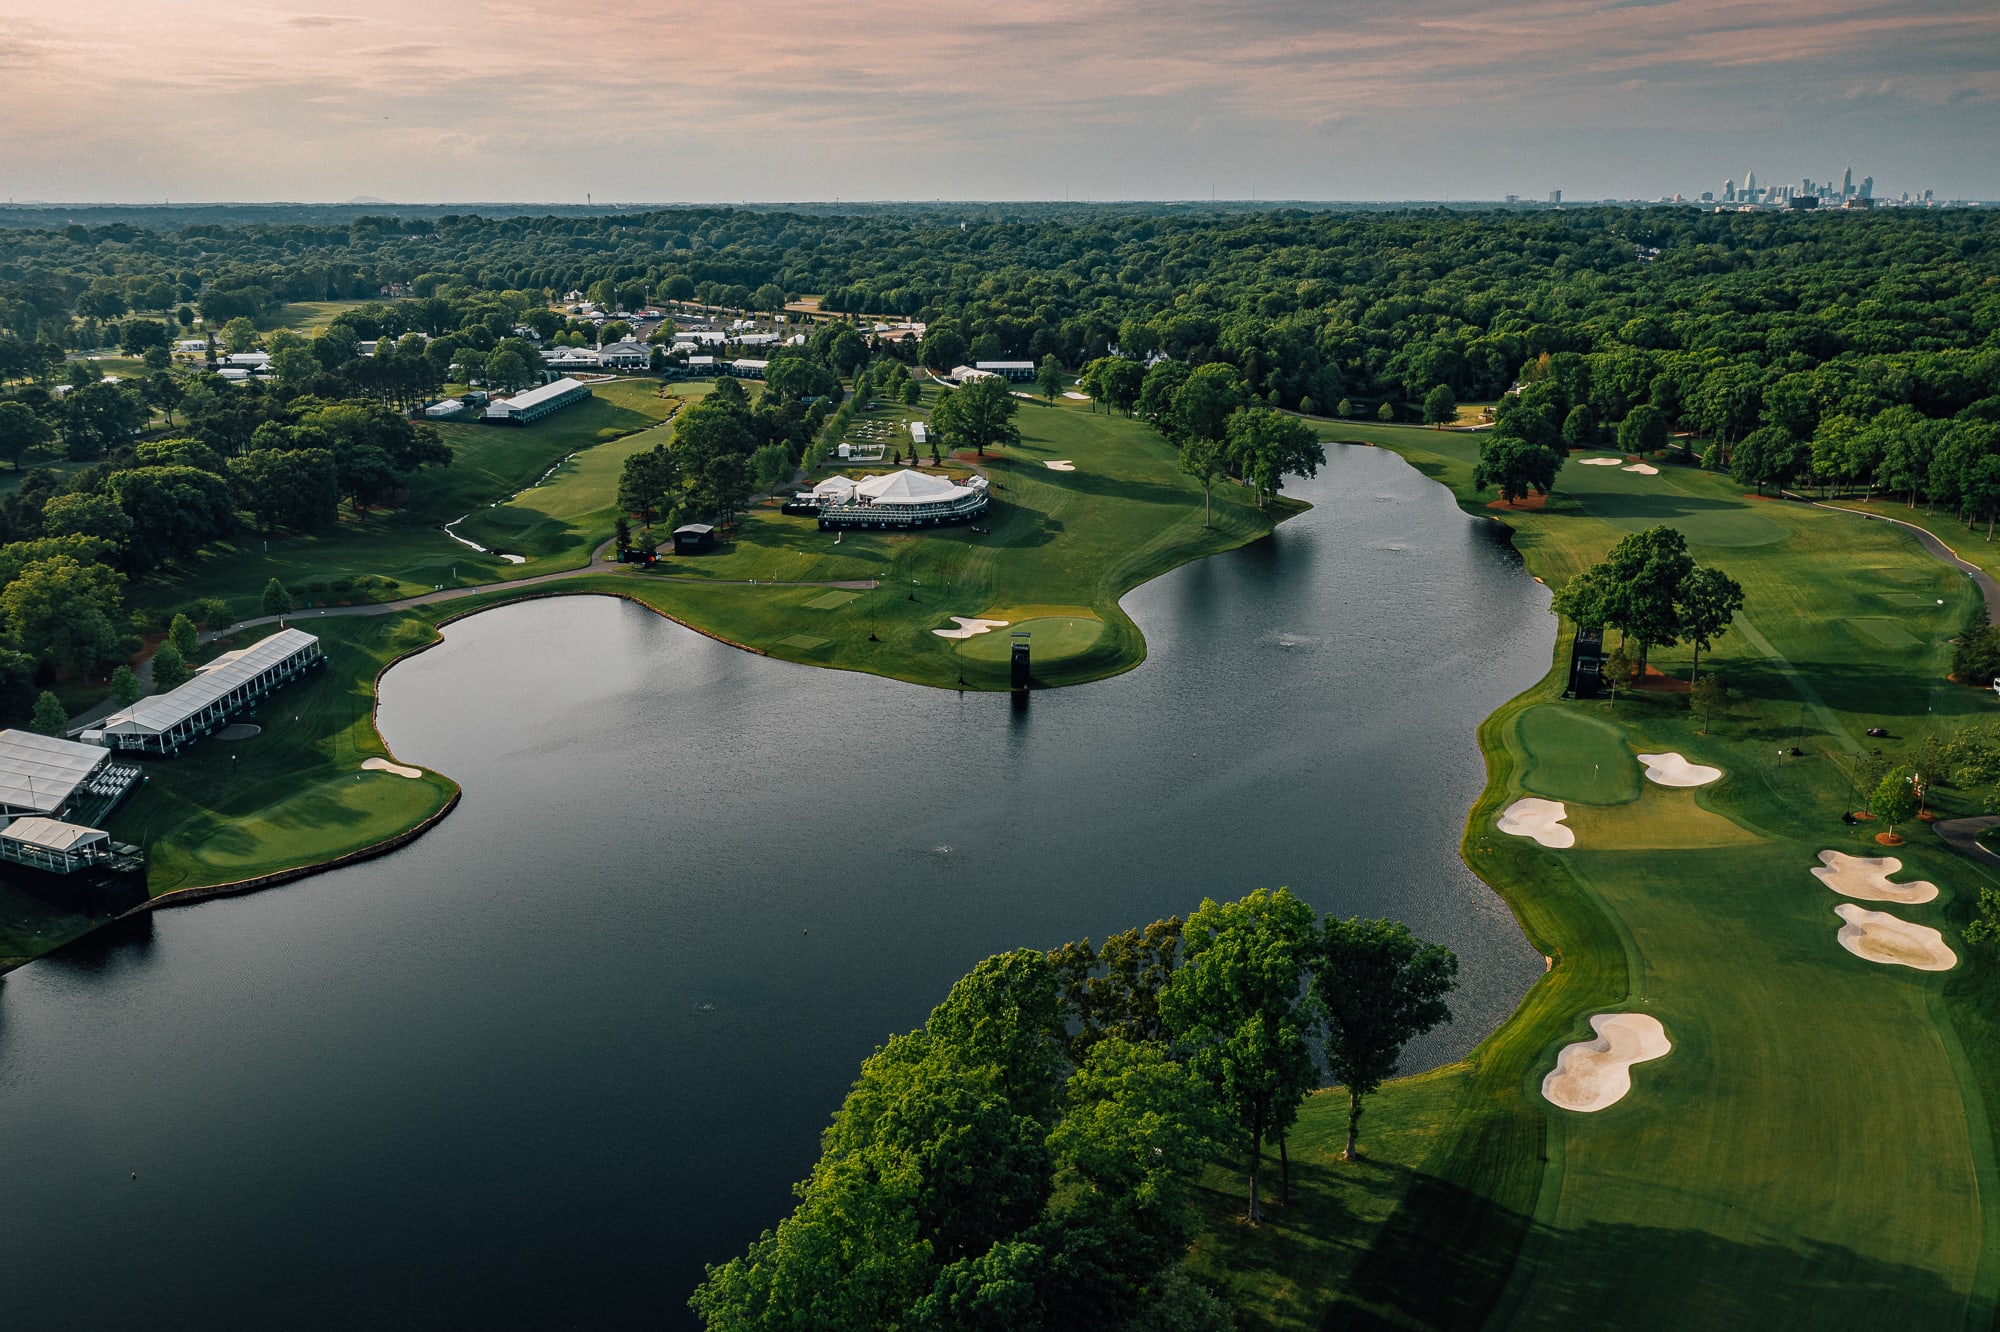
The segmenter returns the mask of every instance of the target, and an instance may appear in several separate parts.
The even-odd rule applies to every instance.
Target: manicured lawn
[[[1534,573],[1554,583],[1593,559],[1625,532],[1664,521],[1687,532],[1695,553],[1746,584],[1748,611],[1708,658],[1738,696],[1705,736],[1682,696],[1647,692],[1610,704],[1563,702],[1556,671],[1482,727],[1491,783],[1468,820],[1466,860],[1502,892],[1554,966],[1513,1017],[1459,1067],[1386,1090],[1369,1114],[1392,1126],[1416,1104],[1441,1128],[1416,1160],[1392,1133],[1377,1145],[1398,1198],[1367,1254],[1342,1262],[1220,1221],[1200,1243],[1201,1261],[1265,1327],[1313,1326],[1336,1303],[1414,1326],[1991,1326],[1999,1278],[1993,1121],[2000,1052],[1992,1009],[1995,960],[1957,937],[1986,873],[1917,828],[1897,856],[1944,891],[1936,903],[1887,908],[1904,919],[1942,929],[1962,963],[1935,975],[1859,960],[1836,945],[1838,897],[1809,875],[1819,850],[1880,851],[1839,815],[1855,804],[1846,761],[1864,743],[1894,760],[1933,723],[1994,718],[1994,700],[1944,681],[1949,639],[1978,609],[1968,581],[1923,554],[1909,533],[1797,504],[1744,499],[1727,480],[1664,464],[1655,478],[1611,468],[1566,468],[1548,510],[1505,515]],[[1611,1011],[1649,1012],[1664,1024],[1674,1051],[1634,1070],[1632,1093],[1594,1116],[1555,1109],[1538,1092],[1562,1045],[1589,1037],[1588,1016]],[[1305,1150],[1294,1164],[1330,1237],[1350,1232],[1384,1205],[1381,1181]],[[1564,798],[1578,845],[1555,851],[1496,831],[1497,812],[1527,793]],[[1676,751],[1726,772],[1714,786],[1678,791],[1602,774],[1620,753]],[[1462,488],[1477,439],[1386,428],[1365,433]],[[1295,1141],[1328,1141],[1338,1131],[1339,1097],[1311,1100]],[[1685,648],[1654,654],[1661,670],[1686,672]],[[1491,512],[1461,488],[1468,510]],[[1436,1105],[1440,1085],[1462,1093]]]
[[[374,300],[346,300],[286,303],[274,314],[257,321],[260,329],[267,332],[286,329],[308,336],[330,324],[336,316],[346,311],[371,303],[388,303],[387,298],[378,298]]]
[[[784,516],[769,506],[746,514],[735,542],[715,554],[665,558],[654,573],[620,583],[648,603],[708,633],[790,659],[949,687],[962,675],[971,688],[1001,688],[1007,683],[1006,641],[1020,622],[1032,619],[1034,677],[1045,686],[1096,678],[1135,666],[1144,656],[1143,639],[1117,602],[1127,590],[1181,563],[1258,538],[1289,508],[1260,512],[1236,486],[1216,487],[1213,528],[1202,529],[1200,488],[1177,471],[1173,449],[1136,422],[1080,410],[1023,406],[1019,419],[1024,443],[980,463],[994,482],[995,505],[977,533],[966,525],[905,534],[820,532],[814,519]],[[952,616],[1009,620],[1009,629],[959,645],[932,632],[953,627]],[[826,589],[771,585],[873,579],[878,586],[833,609],[818,604]],[[1073,461],[1073,473],[1048,470],[1049,459]]]

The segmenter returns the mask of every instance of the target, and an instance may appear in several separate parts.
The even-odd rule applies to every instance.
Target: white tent
[[[823,480],[814,486],[812,493],[814,497],[823,501],[836,502],[846,502],[852,499],[856,489],[855,481],[843,475],[834,475]]]
[[[857,493],[879,505],[909,505],[947,503],[964,497],[972,493],[968,487],[955,484],[948,479],[908,469],[869,477],[856,485]]]

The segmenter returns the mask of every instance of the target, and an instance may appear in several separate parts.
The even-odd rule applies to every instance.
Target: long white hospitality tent
[[[0,730],[0,825],[29,816],[52,816],[65,809],[80,792],[87,796],[95,794],[90,788],[112,757],[101,747],[19,730]]]
[[[86,740],[96,740],[108,748],[170,753],[225,723],[229,717],[324,659],[317,636],[289,627],[203,665],[193,678],[169,692],[143,698],[127,709],[111,714],[97,729],[83,733]]]

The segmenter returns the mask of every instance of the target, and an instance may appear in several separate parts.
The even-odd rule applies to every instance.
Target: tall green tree
[[[1438,384],[1425,395],[1422,409],[1424,422],[1440,429],[1444,426],[1456,422],[1457,400],[1449,385]]]
[[[1326,919],[1320,941],[1321,953],[1313,972],[1312,990],[1326,1018],[1325,1052],[1330,1076],[1347,1089],[1350,1105],[1344,1159],[1355,1159],[1364,1099],[1395,1073],[1406,1043],[1452,1019],[1445,1000],[1455,986],[1459,962],[1449,949],[1420,940],[1403,925],[1390,920]]]
[[[1204,495],[1204,529],[1210,527],[1212,510],[1211,505],[1212,484],[1218,479],[1227,475],[1228,463],[1225,444],[1221,440],[1207,439],[1192,439],[1182,445],[1178,452],[1178,469],[1202,483]]]
[[[1682,635],[1694,648],[1690,677],[1691,688],[1699,681],[1699,656],[1727,631],[1735,615],[1744,605],[1745,594],[1741,585],[1720,570],[1705,566],[1697,566],[1690,571],[1681,586],[1679,612]]]
[[[129,706],[139,700],[143,695],[143,690],[138,681],[136,674],[129,665],[121,664],[112,673],[110,680],[111,693],[114,700],[122,706]]]
[[[1234,1126],[1237,1143],[1248,1147],[1248,1221],[1261,1222],[1260,1169],[1265,1143],[1275,1136],[1281,1144],[1317,1074],[1306,1039],[1314,1020],[1305,984],[1317,937],[1312,909],[1284,889],[1260,889],[1235,903],[1221,904],[1206,898],[1184,927],[1181,962],[1162,995],[1161,1010],[1178,1049],[1184,1052],[1189,1068],[1213,1087]]]
[[[58,697],[52,691],[44,690],[38,695],[34,708],[30,726],[33,731],[46,736],[60,736],[68,726],[69,716]]]
[[[662,445],[629,456],[622,467],[617,498],[619,509],[639,519],[649,532],[654,520],[673,506],[681,486],[680,468],[677,458]]]
[[[262,613],[268,616],[288,614],[292,607],[292,596],[278,578],[272,577],[267,583],[261,595],[260,602]]]
[[[1619,450],[1629,455],[1642,456],[1664,449],[1669,439],[1666,416],[1657,408],[1649,404],[1643,404],[1632,409],[1618,427],[1617,442]]]
[[[1659,526],[1623,537],[1607,555],[1605,577],[1610,588],[1608,621],[1639,644],[1639,670],[1643,676],[1651,648],[1676,644],[1685,632],[1680,613],[1684,587],[1696,564],[1687,552],[1685,537],[1677,529]]]
[[[123,656],[118,625],[123,617],[122,583],[116,572],[101,563],[85,563],[70,555],[60,554],[26,563],[0,591],[0,615],[18,646],[38,661],[61,671],[81,673]]]
[[[20,469],[21,460],[28,452],[45,447],[54,441],[55,433],[52,427],[23,402],[10,400],[0,401],[0,458],[6,459],[16,471]]]
[[[191,678],[192,671],[186,657],[170,639],[161,643],[152,657],[152,682],[155,693],[163,693],[173,690]]]
[[[1473,478],[1475,488],[1496,487],[1503,501],[1513,505],[1533,493],[1548,495],[1565,460],[1559,451],[1496,428],[1482,443]]]
[[[974,380],[953,392],[937,404],[932,413],[932,423],[943,436],[947,446],[954,448],[971,447],[982,458],[988,449],[1019,444],[1020,432],[1013,420],[1020,404],[1000,377],[988,377]]]
[[[1052,353],[1042,358],[1038,368],[1037,383],[1046,401],[1052,404],[1063,390],[1063,374],[1060,362]]]
[[[1251,489],[1260,508],[1277,495],[1286,473],[1312,478],[1325,462],[1324,449],[1310,427],[1296,417],[1270,408],[1246,407],[1231,414],[1225,422],[1225,456]],[[1191,445],[1183,444],[1183,453]]]
[[[176,613],[170,624],[168,638],[182,653],[184,657],[191,658],[197,654],[199,646],[199,636],[194,624],[185,614]]]

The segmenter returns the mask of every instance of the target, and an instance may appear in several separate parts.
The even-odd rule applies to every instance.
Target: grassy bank
[[[1339,1098],[1314,1098],[1302,1124],[1298,1232],[1354,1234],[1355,1218],[1383,1214],[1366,1242],[1319,1246],[1317,1259],[1229,1224],[1222,1193],[1202,1258],[1266,1327],[1318,1326],[1330,1306],[1353,1306],[1406,1326],[1722,1326],[1774,1319],[1782,1325],[1991,1326],[1995,1300],[1993,1079],[2000,1060],[1989,1003],[1996,967],[1956,937],[1985,873],[1918,829],[1897,856],[1943,890],[1935,904],[1888,907],[1904,919],[1942,929],[1962,962],[1939,976],[1859,960],[1835,944],[1837,898],[1808,873],[1820,850],[1880,851],[1839,816],[1854,805],[1850,757],[1865,744],[1894,760],[1930,725],[1988,717],[1994,701],[1944,681],[1948,639],[1977,609],[1968,581],[1923,553],[1909,533],[1801,505],[1746,498],[1724,479],[1666,465],[1655,477],[1571,464],[1546,510],[1503,514],[1535,575],[1558,583],[1629,531],[1665,522],[1685,531],[1696,554],[1742,580],[1750,601],[1736,628],[1705,661],[1738,695],[1705,735],[1680,694],[1648,693],[1610,705],[1562,701],[1555,670],[1481,727],[1490,783],[1467,821],[1465,859],[1505,897],[1554,966],[1517,1013],[1460,1066],[1385,1090],[1363,1131],[1376,1159],[1348,1166],[1317,1147],[1336,1137]],[[1650,1013],[1664,1024],[1675,1050],[1635,1070],[1632,1093],[1594,1116],[1561,1111],[1541,1100],[1538,1085],[1564,1044],[1589,1037],[1588,1016],[1605,1010]],[[1476,439],[1389,428],[1364,432],[1454,489],[1470,512],[1494,512],[1467,488]],[[1527,794],[1565,800],[1578,845],[1554,851],[1495,830],[1497,812]],[[1724,769],[1722,781],[1690,793],[1636,781],[1636,753],[1669,751]],[[1686,673],[1685,649],[1654,654],[1657,666]],[[1423,1115],[1436,1127],[1430,1136],[1397,1129]]]

